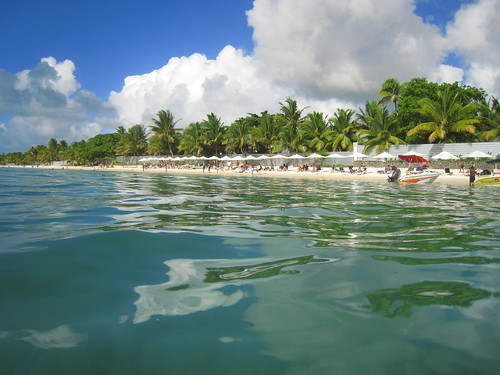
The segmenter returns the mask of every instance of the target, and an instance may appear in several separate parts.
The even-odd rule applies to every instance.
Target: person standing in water
[[[476,172],[476,171],[474,167],[475,166],[471,166],[469,170],[469,186],[472,186],[475,180]]]

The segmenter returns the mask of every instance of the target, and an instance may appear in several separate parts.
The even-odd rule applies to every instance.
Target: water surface
[[[431,184],[403,186],[383,183],[276,179],[260,176],[198,176],[20,169],[0,169],[0,348],[3,374],[105,373],[110,374],[396,374],[494,374],[500,366],[500,285],[499,281],[500,197],[499,189]]]

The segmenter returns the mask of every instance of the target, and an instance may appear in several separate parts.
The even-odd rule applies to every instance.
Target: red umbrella
[[[428,160],[423,157],[423,155],[417,152],[413,152],[411,151],[401,155],[398,155],[398,158],[405,161],[409,163],[417,163],[428,162]]]

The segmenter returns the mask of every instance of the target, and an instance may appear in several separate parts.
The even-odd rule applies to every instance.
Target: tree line
[[[227,126],[212,112],[203,120],[189,124],[184,130],[177,127],[178,121],[170,110],[159,110],[151,125],[136,124],[127,129],[120,125],[114,133],[103,134],[68,145],[64,140],[59,142],[52,137],[47,144],[30,147],[26,152],[15,152],[0,156],[0,163],[35,164],[63,160],[74,165],[90,164],[117,156],[158,155],[173,155],[218,156],[222,153],[313,153],[326,154],[333,151],[352,151],[354,142],[364,146],[363,152],[384,152],[392,145],[405,144],[500,141],[500,131],[499,102],[481,89],[457,84],[427,82],[426,78],[416,78],[401,84],[397,79],[391,78],[386,80],[378,92],[380,101],[368,101],[358,110],[339,108],[331,116],[321,112],[304,113],[308,107],[300,108],[296,100],[289,98],[280,103],[280,111],[276,113],[262,112],[258,114],[250,113]]]

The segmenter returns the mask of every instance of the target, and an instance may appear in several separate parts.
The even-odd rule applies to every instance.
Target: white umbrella
[[[239,155],[238,155],[232,158],[230,158],[230,160],[235,161],[242,161],[246,159],[243,156]]]
[[[489,154],[485,153],[481,151],[474,151],[462,156],[465,158],[494,158]]]
[[[377,155],[372,158],[383,159],[395,159],[396,157],[396,156],[391,154],[387,152],[383,152],[383,153]]]
[[[447,151],[444,151],[440,153],[431,157],[430,159],[437,160],[455,160],[459,159],[458,157]]]
[[[284,159],[288,158],[284,155],[280,154],[277,154],[273,155],[269,158],[274,159]]]
[[[138,160],[141,162],[149,161],[149,158],[142,158]]]
[[[316,153],[314,153],[309,155],[305,158],[309,159],[312,159],[325,158],[325,157]]]
[[[357,152],[353,152],[352,154],[346,156],[346,157],[351,158],[364,158],[368,157],[368,156],[362,153]]]
[[[257,157],[250,155],[247,156],[243,158],[246,160],[254,160],[258,159]]]
[[[266,155],[262,155],[258,157],[257,156],[257,160],[266,160],[271,158],[271,157]]]
[[[295,154],[291,156],[286,157],[289,159],[304,159],[305,157],[301,155],[297,154]]]
[[[220,158],[214,155],[214,156],[209,157],[208,160],[220,160]]]
[[[345,158],[346,156],[341,155],[337,153],[332,153],[328,155],[324,158]]]
[[[232,158],[227,155],[223,156],[220,160],[225,160],[223,161],[230,160],[234,160]]]

